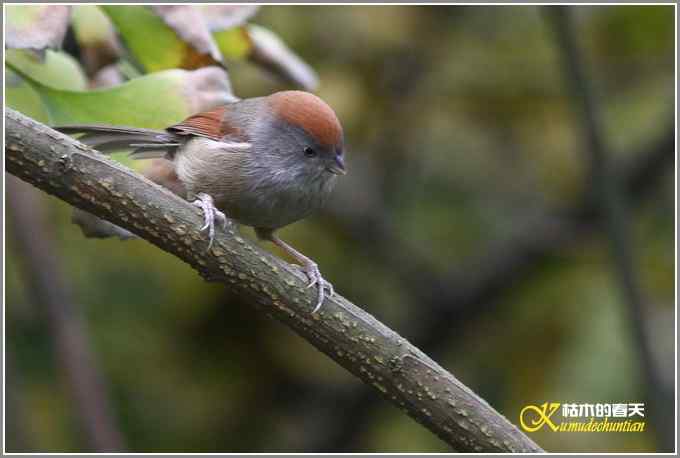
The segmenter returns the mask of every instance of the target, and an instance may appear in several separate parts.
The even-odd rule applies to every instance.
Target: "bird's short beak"
[[[331,164],[327,167],[327,170],[332,173],[338,175],[344,175],[347,173],[346,170],[343,157],[336,154],[335,158],[335,162]]]

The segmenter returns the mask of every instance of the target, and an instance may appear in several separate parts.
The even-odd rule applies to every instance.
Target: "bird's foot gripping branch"
[[[326,299],[320,313],[310,313],[316,301],[316,293],[306,288],[308,281],[304,275],[239,236],[231,227],[217,233],[211,249],[206,251],[208,241],[200,231],[203,221],[202,212],[190,203],[132,171],[77,142],[11,109],[7,109],[5,117],[5,148],[7,171],[75,206],[131,231],[162,249],[184,260],[205,277],[218,281],[255,304],[266,314],[275,317],[373,388],[387,400],[400,408],[458,451],[497,452],[542,452],[540,448],[473,392],[402,337],[338,294]]]

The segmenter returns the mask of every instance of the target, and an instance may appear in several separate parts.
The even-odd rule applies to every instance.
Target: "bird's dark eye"
[[[304,151],[305,156],[309,157],[313,157],[317,156],[317,154],[316,150],[310,147],[306,147],[305,146]]]

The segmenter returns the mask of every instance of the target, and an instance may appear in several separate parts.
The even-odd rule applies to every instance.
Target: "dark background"
[[[550,16],[536,7],[311,7],[271,6],[262,8],[253,21],[277,32],[320,76],[319,94],[336,110],[345,128],[349,174],[341,180],[327,210],[280,231],[283,238],[315,260],[338,291],[419,346],[516,424],[522,407],[545,402],[646,402],[645,433],[535,433],[530,436],[548,451],[652,451],[672,448],[674,369],[674,8],[669,6],[573,7],[573,37],[581,53],[581,63],[571,59]],[[26,247],[16,242],[19,231],[53,252],[59,281],[68,293],[76,323],[82,318],[94,364],[101,372],[116,428],[128,450],[144,452],[448,451],[443,443],[286,328],[261,315],[220,286],[205,283],[190,267],[143,241],[89,240],[70,221],[70,206],[15,182],[8,190],[37,213],[40,230],[17,225],[16,214],[9,210],[6,265],[7,451],[88,451],[78,406],[56,350],[55,317],[45,313],[35,289],[36,268]],[[234,91],[240,97],[258,96],[286,88],[246,61],[228,63]],[[610,188],[598,173],[597,151],[602,152],[615,180]],[[588,87],[578,87],[579,71]]]

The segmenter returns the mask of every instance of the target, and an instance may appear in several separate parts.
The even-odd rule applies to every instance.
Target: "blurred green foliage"
[[[399,277],[399,267],[385,261],[390,253],[374,251],[340,216],[348,206],[377,208],[398,243],[389,250],[413,253],[426,260],[433,276],[462,271],[455,279],[476,278],[486,266],[477,261],[499,242],[527,228],[526,222],[550,209],[561,209],[582,198],[587,175],[587,155],[566,91],[553,36],[538,7],[264,6],[253,21],[275,31],[320,73],[319,94],[335,108],[345,127],[350,174],[340,183],[327,212],[284,229],[281,236],[316,260],[336,289],[408,338],[430,308],[411,300],[415,279]],[[49,197],[49,214],[64,272],[85,315],[95,355],[107,381],[117,421],[130,450],[142,452],[313,451],[339,426],[345,394],[364,389],[357,381],[286,328],[263,316],[216,285],[206,283],[180,261],[143,241],[87,240],[70,221],[70,206]],[[645,393],[636,351],[603,236],[597,231],[580,236],[545,258],[490,306],[490,312],[460,324],[438,352],[438,361],[516,424],[522,406],[546,402],[639,402]],[[604,111],[607,143],[618,160],[626,160],[659,138],[671,124],[674,110],[674,14],[672,6],[575,7],[580,44],[587,52],[589,71]],[[179,89],[183,71],[173,70],[137,77],[119,87],[80,93],[83,73],[68,54],[48,52],[43,72],[5,57],[11,64],[51,90],[37,87],[40,98],[16,75],[8,71],[7,103],[41,120],[103,122],[160,127],[190,110]],[[9,232],[6,285],[8,347],[21,383],[17,393],[33,451],[83,451],[43,315],[25,292],[27,281]],[[673,177],[670,170],[659,179],[658,191],[632,210],[635,246],[657,361],[666,379],[673,383],[674,262]],[[369,428],[343,446],[350,451],[434,452],[448,450],[442,442],[393,407],[383,404],[367,412]],[[548,451],[656,451],[655,412],[648,410],[646,433],[571,434],[535,433],[530,436]],[[131,7],[107,6],[142,71],[179,67],[182,49],[162,44],[175,38],[169,30],[132,28],[140,13],[116,20]],[[245,51],[226,63],[236,96],[251,97],[289,88],[244,59]],[[129,42],[132,33],[140,34],[139,50]],[[242,29],[231,29],[235,39],[242,39]],[[8,451],[19,446],[8,436]]]

